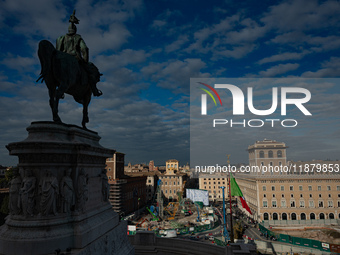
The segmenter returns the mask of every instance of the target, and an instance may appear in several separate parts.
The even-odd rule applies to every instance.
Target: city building
[[[108,179],[111,180],[121,179],[121,178],[125,177],[124,170],[124,159],[125,155],[124,153],[116,152],[115,151],[112,158],[108,158],[106,161],[106,167]]]
[[[152,200],[153,200],[157,186],[158,176],[156,171],[150,171],[150,172],[146,174],[147,179],[146,180],[146,199],[149,204]]]
[[[127,172],[148,172],[149,170],[149,166],[145,164],[137,164],[133,165],[130,163],[128,163],[128,165],[124,167],[124,171]]]
[[[272,172],[239,173],[235,174],[236,180],[251,210],[252,216],[244,210],[246,214],[259,222],[269,220],[303,220],[326,219],[340,219],[340,175],[336,168],[340,165],[340,161],[287,162],[286,151],[287,146],[283,143],[278,142],[265,139],[264,141],[258,141],[253,145],[248,147],[249,157],[249,166],[255,166],[259,167],[268,164],[274,166],[286,166],[285,171]],[[240,204],[238,208],[243,208]],[[322,170],[317,171],[318,167]]]
[[[188,162],[187,164],[181,167],[179,167],[179,172],[186,173],[188,173],[189,175],[190,170],[190,166]]]
[[[155,168],[154,163],[154,162],[152,159],[149,163],[149,171],[153,171],[157,169],[153,169]]]
[[[286,149],[289,148],[282,142],[278,142],[274,140],[265,139],[262,141],[256,141],[255,144],[248,146],[249,160],[249,166],[267,166],[265,167],[272,166],[272,167],[279,166],[283,166],[287,165]],[[263,172],[260,174],[272,174],[267,172]]]
[[[106,161],[106,173],[108,177],[108,181],[110,186],[110,194],[109,199],[112,205],[112,207],[117,213],[126,215],[135,211],[136,211],[146,205],[146,181],[147,177],[140,173],[129,175],[130,173],[124,174],[124,158],[125,154],[119,152],[115,152],[112,158],[108,158]]]
[[[171,159],[166,161],[166,172],[167,174],[171,174],[177,172],[179,169],[179,164],[178,160],[174,159]]]
[[[179,164],[178,160],[172,159],[166,161],[166,167],[165,172],[161,173],[158,174],[159,179],[163,182],[162,183],[161,189],[163,194],[166,199],[173,201],[173,200],[177,201],[179,199],[178,194],[178,193],[182,191],[184,182],[188,177],[186,173],[183,173],[179,172]]]
[[[221,187],[225,187],[225,197],[226,199],[229,195],[229,184],[228,180],[227,173],[222,173],[217,176],[209,174],[202,174],[202,172],[199,176],[199,189],[205,190],[209,191],[209,201],[212,202],[222,202],[223,200],[223,195]]]

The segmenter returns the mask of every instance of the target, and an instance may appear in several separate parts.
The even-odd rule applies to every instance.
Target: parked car
[[[189,238],[190,240],[199,241],[199,239],[195,236],[190,236]]]

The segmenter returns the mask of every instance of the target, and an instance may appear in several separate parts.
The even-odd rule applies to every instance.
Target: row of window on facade
[[[264,213],[263,215],[263,219],[266,220],[297,220],[297,214],[295,213],[291,213],[290,215],[286,213],[282,213],[280,218],[278,213],[274,213],[271,215],[268,214],[270,213]],[[321,213],[318,215],[318,219],[315,213],[310,213],[309,216],[309,220],[321,219],[325,219],[327,218],[327,214]],[[307,220],[307,216],[305,213],[301,213],[300,216],[299,220]],[[328,215],[328,219],[335,219],[335,215],[333,213],[329,213]],[[340,220],[340,213],[339,215],[338,214]]]
[[[279,166],[282,166],[282,162],[280,160],[278,163]],[[269,162],[269,166],[273,166],[273,162]],[[261,166],[264,166],[264,162],[261,162]],[[282,171],[279,172],[282,174]],[[262,173],[264,173],[263,170]],[[271,173],[273,173],[272,170]]]
[[[268,158],[274,158],[274,154],[273,151],[269,150],[271,151],[268,151]],[[264,151],[260,151],[259,153],[259,157],[261,158],[265,158],[265,153]],[[279,150],[277,152],[277,157],[280,158],[282,157],[282,152],[283,151]]]
[[[209,190],[211,190],[211,186],[207,186],[204,186],[204,189],[208,189],[206,188],[208,187]],[[218,189],[219,187],[219,192],[222,192],[222,190],[219,186]],[[213,186],[213,189],[216,189],[216,186]],[[229,189],[227,189],[226,192],[229,192]],[[215,191],[214,190],[214,192],[215,192]]]
[[[291,196],[289,197],[294,198],[294,194],[293,193],[289,195]],[[309,194],[309,198],[313,198],[313,194]],[[328,198],[331,198],[332,196],[332,194],[328,194]],[[263,197],[266,198],[267,198],[267,194],[263,194]],[[276,194],[272,194],[272,197],[275,198],[276,198]],[[285,198],[285,194],[281,194],[281,197],[284,198]],[[318,197],[321,198],[322,198],[322,194],[318,194]],[[300,198],[303,198],[303,194],[300,194]],[[340,198],[340,192],[338,195],[338,198]]]
[[[167,167],[170,168],[170,167],[173,168],[173,167],[177,167],[177,164],[168,164]]]
[[[179,176],[163,176],[165,177],[160,177],[161,180],[170,179],[177,179],[175,178],[179,179]]]
[[[203,178],[203,180],[210,180],[208,181],[212,180],[214,181],[217,180],[224,180],[227,178]]]
[[[289,185],[289,190],[292,191],[294,191],[294,187],[292,184],[290,187]],[[322,190],[322,186],[318,185],[320,186],[317,186],[317,191],[321,191]],[[308,187],[308,191],[312,191],[313,189],[313,188],[310,184]],[[326,190],[329,191],[331,191],[331,186],[327,185],[329,186],[326,186]],[[280,191],[284,191],[285,189],[285,187],[284,186],[280,186]],[[299,191],[303,191],[303,187],[301,184],[299,187]],[[266,186],[263,186],[262,189],[263,191],[267,191]],[[275,191],[275,186],[271,186],[271,191]],[[340,191],[340,186],[337,186],[337,191]]]
[[[299,207],[301,208],[305,208],[305,201],[301,200],[300,202],[299,200]],[[286,202],[285,200],[281,200],[281,208],[286,208],[287,206]],[[290,200],[290,206],[291,208],[295,208],[296,206],[296,201],[292,200],[291,202]],[[313,200],[310,200],[309,203],[309,208],[315,208],[315,205]],[[324,206],[324,201],[318,201],[318,206],[319,208],[323,208]],[[333,201],[329,200],[331,201],[327,201],[328,207],[329,208],[333,208]],[[271,205],[272,205],[273,209],[277,207],[277,201],[273,200]],[[268,208],[268,201],[263,201],[263,206],[264,208]],[[339,208],[340,206],[340,201],[337,201],[337,204]]]
[[[164,185],[168,185],[168,182],[164,182]],[[169,181],[169,185],[172,185],[172,182]],[[173,185],[176,185],[176,182],[173,182]],[[177,182],[177,185],[180,185],[180,182]]]
[[[174,190],[173,189],[173,194],[177,194],[176,193],[176,190]],[[172,190],[169,190],[169,194],[171,194],[172,192]],[[166,195],[168,192],[168,190],[165,190]],[[180,190],[177,191],[178,192],[180,192]]]
[[[217,184],[220,184],[225,185],[225,184],[224,180],[223,182],[217,182]],[[213,182],[213,183],[209,181],[208,184],[211,185],[209,184],[214,184],[215,186],[216,182]],[[206,182],[202,183],[205,185],[208,183]]]

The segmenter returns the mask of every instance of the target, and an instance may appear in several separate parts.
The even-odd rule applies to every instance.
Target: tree
[[[240,222],[238,222],[234,225],[233,230],[234,228],[234,238],[237,239],[242,239],[243,232],[244,230]]]
[[[13,172],[13,168],[9,168],[5,173],[5,177],[0,179],[0,187],[6,188],[4,187],[9,187],[9,184],[11,180],[12,180],[14,176]],[[0,213],[7,215],[9,212],[9,195],[5,195],[2,200],[0,208]]]
[[[9,195],[5,195],[2,201],[0,209],[0,213],[7,215],[9,214]]]

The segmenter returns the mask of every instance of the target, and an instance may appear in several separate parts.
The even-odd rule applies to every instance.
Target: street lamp
[[[138,196],[138,203],[137,201],[138,207],[138,217],[139,215],[139,204],[140,198]]]

